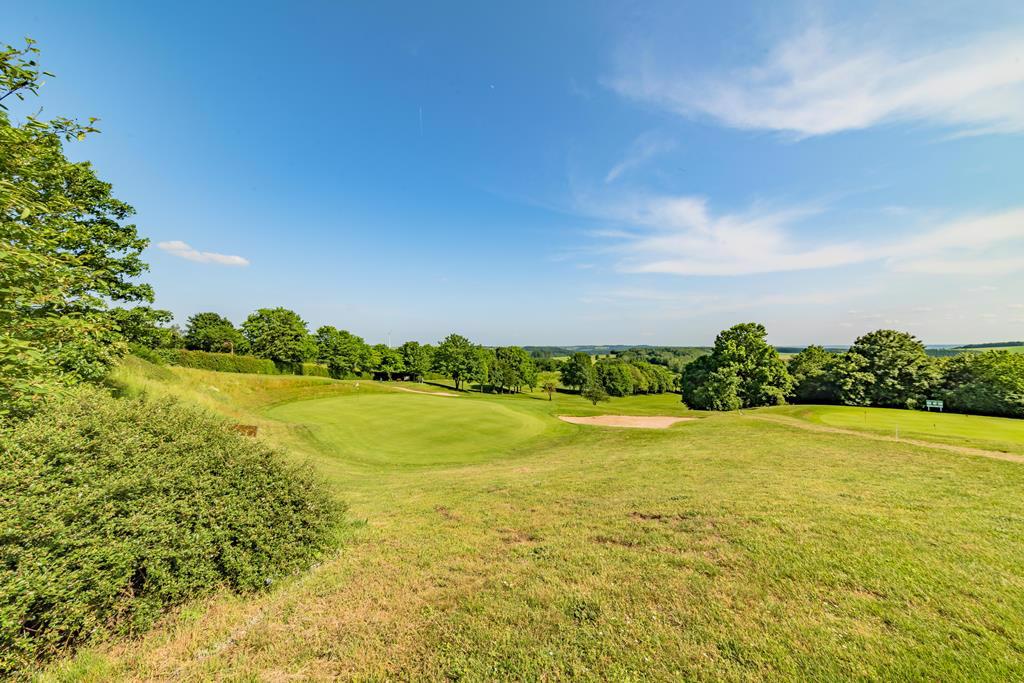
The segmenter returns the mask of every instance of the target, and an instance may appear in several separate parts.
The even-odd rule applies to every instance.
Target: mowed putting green
[[[346,459],[367,464],[409,466],[442,465],[477,462],[501,455],[556,427],[551,420],[492,401],[411,394],[407,392],[344,396],[292,402],[269,409],[266,414],[270,418],[304,426],[316,441]]]

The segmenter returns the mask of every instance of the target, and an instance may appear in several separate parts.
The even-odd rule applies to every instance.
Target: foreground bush
[[[272,360],[239,354],[219,353],[180,349],[168,349],[159,352],[168,363],[184,367],[214,371],[259,374],[280,374],[280,370]]]
[[[149,626],[166,608],[219,587],[254,591],[307,566],[329,543],[342,512],[308,470],[287,465],[264,443],[234,434],[220,420],[171,400],[115,399],[98,389],[84,386],[48,402],[31,418],[0,431],[0,654],[0,677],[85,641],[112,634],[134,633]]]

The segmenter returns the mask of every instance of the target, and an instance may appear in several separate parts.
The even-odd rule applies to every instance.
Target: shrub
[[[166,351],[162,352],[146,346],[136,343],[129,343],[129,353],[155,365],[167,365]]]
[[[108,635],[134,633],[149,626],[166,608],[221,586],[244,591],[262,588],[278,578],[306,567],[329,543],[342,511],[308,469],[286,464],[266,444],[232,433],[219,419],[171,400],[115,399],[98,388],[83,386],[49,398],[34,416],[0,431],[0,617],[0,678],[75,645]]]
[[[281,370],[271,360],[247,355],[207,352],[195,350],[169,349],[158,352],[171,364],[184,367],[225,372],[231,372],[257,374],[280,374]]]
[[[307,376],[327,377],[331,376],[328,368],[326,365],[315,363],[301,363],[296,368],[297,372],[295,374]]]

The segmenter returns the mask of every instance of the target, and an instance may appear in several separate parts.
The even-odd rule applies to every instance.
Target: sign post
[[[932,409],[936,409],[940,412],[943,412],[944,402],[940,400],[926,400],[926,410],[931,411]]]

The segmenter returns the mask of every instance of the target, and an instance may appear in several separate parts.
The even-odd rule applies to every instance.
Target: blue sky
[[[40,42],[44,66],[57,74],[41,91],[45,115],[99,116],[103,133],[73,147],[72,156],[91,159],[121,198],[136,206],[159,305],[184,320],[194,311],[216,310],[239,322],[254,308],[281,305],[295,309],[311,324],[345,327],[371,340],[437,339],[455,329],[483,343],[556,344],[608,343],[707,344],[722,327],[750,319],[765,323],[775,344],[848,343],[860,333],[885,326],[911,331],[930,343],[1024,339],[1024,3],[892,3],[371,3],[295,2],[62,3],[38,1],[5,6],[0,40],[12,43],[29,34]]]

